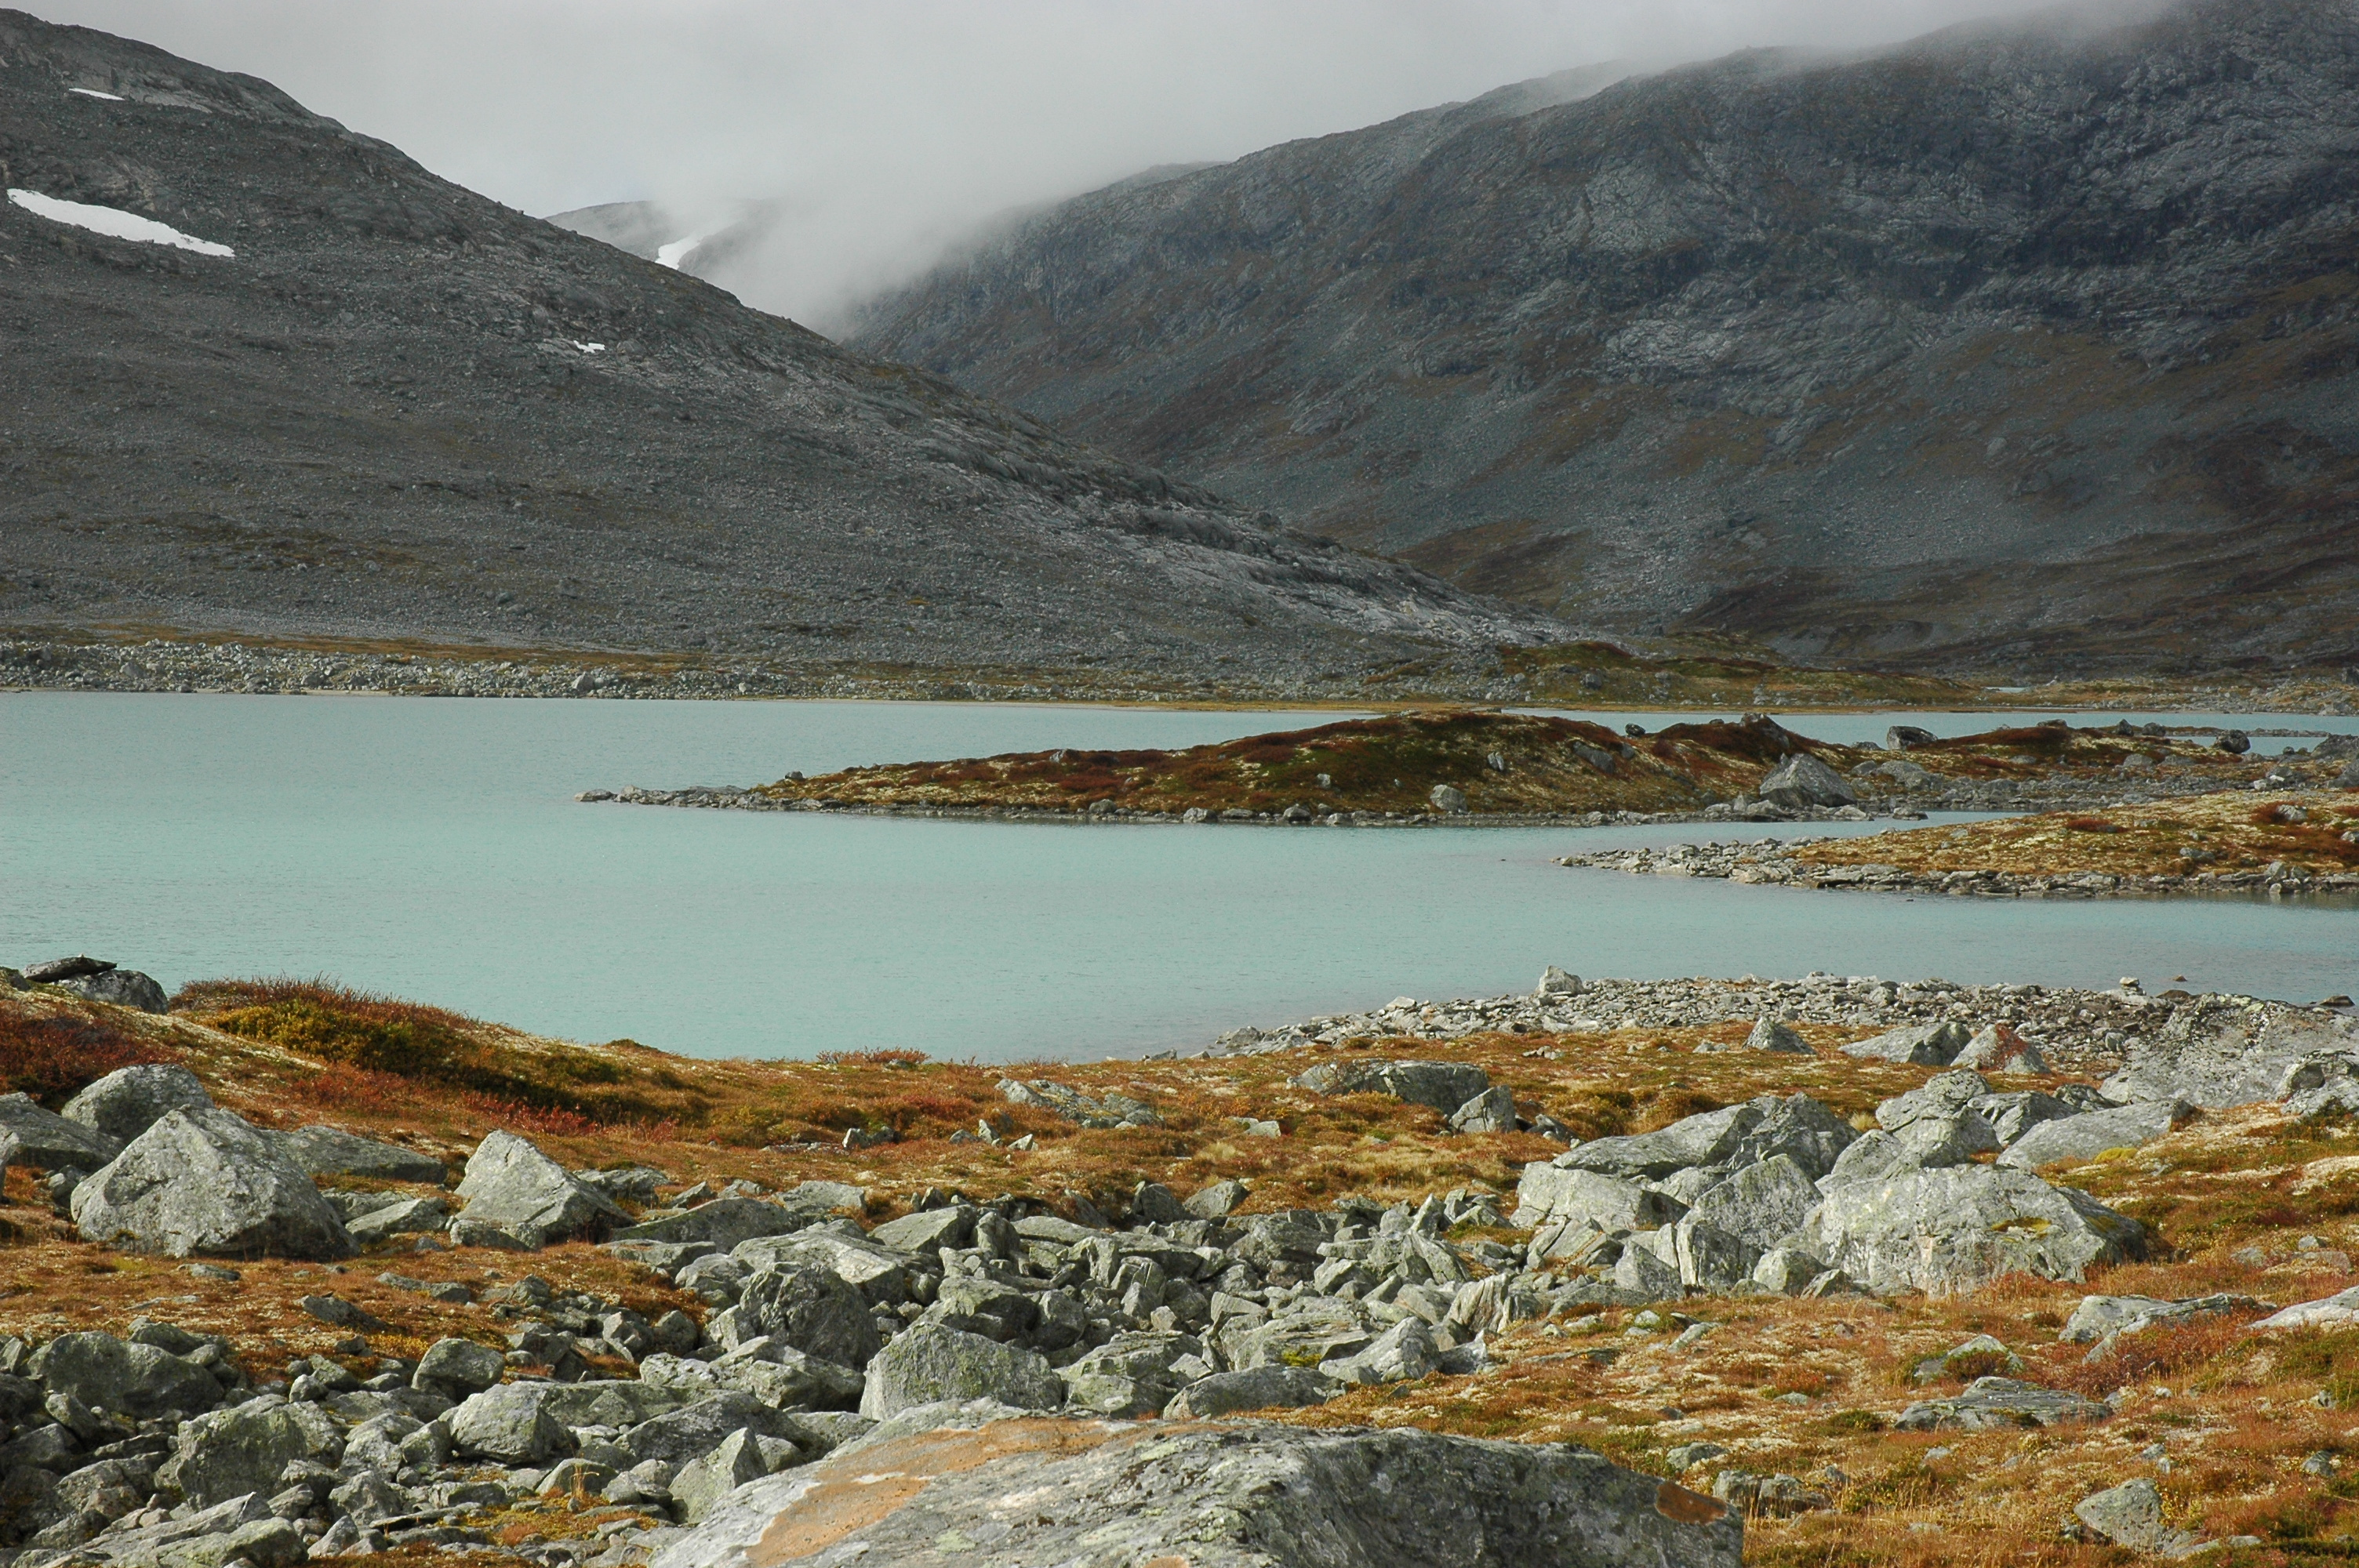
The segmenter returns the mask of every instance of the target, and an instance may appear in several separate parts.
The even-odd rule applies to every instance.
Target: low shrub
[[[32,1016],[0,1012],[0,1093],[24,1093],[49,1108],[56,1109],[90,1083],[121,1067],[168,1061],[171,1058],[146,1043],[106,1024],[76,1018]]]

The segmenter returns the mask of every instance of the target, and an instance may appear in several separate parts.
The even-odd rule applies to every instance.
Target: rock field
[[[1182,1075],[1276,1069],[1223,1147],[1283,1152],[1332,1114],[1442,1155],[1507,1150],[1512,1184],[1266,1207],[1267,1175],[978,1199],[940,1184],[887,1192],[854,1165],[781,1181],[681,1177],[676,1141],[583,1166],[495,1124],[461,1143],[363,1133],[213,1101],[232,1081],[158,1062],[106,1072],[50,1109],[25,1094],[0,1097],[11,1252],[167,1271],[105,1328],[38,1283],[0,1293],[0,1553],[8,1568],[90,1563],[270,1567],[379,1550],[667,1568],[739,1560],[837,1563],[857,1546],[899,1562],[1291,1562],[1536,1564],[1565,1561],[1734,1564],[1747,1519],[1777,1540],[1917,1506],[1833,1468],[1760,1469],[1737,1448],[1825,1397],[1818,1371],[1761,1404],[1706,1399],[1690,1376],[1759,1333],[1859,1336],[1861,1317],[1926,1315],[1895,1408],[1828,1425],[1926,1466],[1962,1443],[2081,1444],[2116,1475],[2060,1503],[2086,1541],[2220,1543],[2176,1494],[2128,1497],[2104,1433],[2152,1429],[2140,1347],[2191,1337],[2259,1377],[2269,1342],[2306,1346],[2359,1323],[2359,1291],[2281,1294],[2351,1258],[2314,1234],[2172,1276],[2201,1226],[2182,1207],[2097,1193],[2167,1148],[2199,1169],[2221,1139],[2359,1132],[2359,1026],[2343,1012],[2236,998],[1810,977],[1798,981],[1587,981],[1551,968],[1529,995],[1389,1007],[1227,1036],[1195,1060],[976,1080],[1031,1131],[994,1112],[930,1148],[1008,1171],[1097,1141],[1190,1137]],[[1595,1076],[1534,1092],[1527,1072],[1669,1054],[1680,1082],[1752,1086],[1625,1131]],[[195,1049],[201,1011],[149,1015],[67,990],[102,961],[78,957],[7,972],[0,1005],[137,1026]],[[1650,1380],[1725,1417],[1665,1409],[1642,1445],[1585,1414],[1610,1387],[1646,1399]],[[2334,1479],[2342,1461],[2310,1432],[2359,1390],[2330,1376],[2307,1408],[2296,1487]],[[925,1139],[886,1132],[881,1147],[847,1136],[836,1159],[936,1158]],[[2044,1350],[1998,1305],[2061,1301]],[[2315,1194],[2359,1161],[2334,1153],[2288,1165]],[[2231,1265],[2268,1289],[2188,1289]],[[816,1143],[763,1152],[811,1173]],[[212,1291],[204,1328],[172,1321]]]

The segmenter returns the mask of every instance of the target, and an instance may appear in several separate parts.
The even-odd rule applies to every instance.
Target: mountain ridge
[[[1400,122],[1274,148],[1146,190],[1079,197],[867,308],[850,343],[923,365],[1114,449],[1558,615],[1625,633],[1712,631],[1756,637],[1791,657],[2052,672],[2347,663],[2359,646],[2359,431],[2348,413],[2359,362],[2359,290],[2346,265],[2359,230],[2359,16],[2345,0],[2197,1],[2121,25],[1973,24],[1860,58],[1761,50],[1612,84],[1574,102],[1404,135]]]
[[[147,218],[235,252],[223,258],[114,238],[0,202],[0,329],[16,385],[0,408],[1,626],[18,635],[189,636],[684,654],[827,669],[1051,674],[1066,687],[1354,693],[1386,670],[1446,689],[1488,690],[1501,644],[1560,637],[1548,618],[1487,603],[1408,568],[1288,530],[1277,517],[1095,450],[924,373],[863,356],[685,276],[527,217],[434,177],[393,148],[311,113],[274,87],[107,35],[0,11],[0,184]]]

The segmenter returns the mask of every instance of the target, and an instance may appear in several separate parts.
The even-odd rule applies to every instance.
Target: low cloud
[[[40,14],[138,38],[212,65],[267,77],[317,111],[400,146],[434,171],[537,215],[613,200],[658,200],[690,225],[723,221],[745,200],[775,202],[779,224],[757,261],[728,277],[747,301],[828,330],[853,300],[908,276],[993,214],[1087,189],[1158,163],[1226,159],[1279,141],[1340,131],[1571,66],[1620,59],[1663,62],[1772,44],[1868,49],[1973,17],[2031,10],[1986,0],[49,0]]]

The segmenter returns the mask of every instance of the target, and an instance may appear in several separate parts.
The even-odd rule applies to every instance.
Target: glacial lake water
[[[625,1037],[694,1054],[804,1055],[828,1050],[911,1045],[939,1057],[1002,1060],[1193,1050],[1226,1028],[1418,998],[1492,994],[1529,986],[1544,964],[1619,976],[1835,973],[2105,985],[2124,975],[2303,1000],[2359,989],[2359,917],[2347,907],[2230,902],[1977,902],[1798,891],[1561,869],[1549,860],[1572,849],[1706,837],[1712,828],[1365,830],[961,823],[577,805],[588,787],[756,782],[862,762],[1047,748],[1182,745],[1335,718],[1328,714],[920,704],[484,700],[37,692],[0,694],[0,963],[89,951],[178,984],[223,974],[318,974],[571,1038]],[[1955,734],[1992,726],[1992,715],[1873,715],[1800,717],[1792,727],[1833,740],[1871,740],[1897,719]],[[2354,719],[2224,715],[2241,725],[2351,731]],[[1656,726],[1670,715],[1597,715]]]

